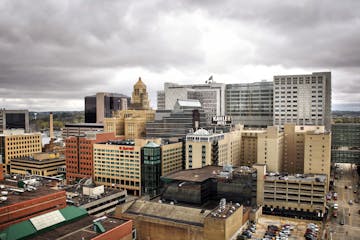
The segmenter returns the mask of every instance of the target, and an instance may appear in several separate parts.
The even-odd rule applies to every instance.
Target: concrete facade
[[[331,127],[331,72],[315,72],[311,74],[297,75],[288,75],[274,76],[274,124],[283,127],[285,123],[294,123],[297,125],[323,125],[329,131]]]
[[[213,133],[212,131],[208,131],[204,129],[200,129],[193,133],[187,134],[186,139],[186,169],[196,168],[200,168],[209,165],[217,165],[221,166],[226,165],[239,165],[241,135],[242,127],[241,125],[236,129],[227,133]]]
[[[276,126],[269,126],[266,131],[258,134],[257,149],[257,163],[262,164],[266,164],[268,171],[275,172],[280,172],[282,169],[283,147],[283,133],[278,130],[280,129]]]
[[[59,169],[64,168],[66,164],[65,157],[60,155],[59,153],[36,153],[29,157],[24,157],[11,160],[10,173],[13,174],[18,174],[25,175],[27,174],[43,176],[56,176],[60,174]]]

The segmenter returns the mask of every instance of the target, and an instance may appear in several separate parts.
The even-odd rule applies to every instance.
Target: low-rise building
[[[63,239],[70,240],[74,239],[91,240],[106,240],[110,239],[125,240],[131,240],[136,239],[136,233],[133,228],[133,224],[131,220],[122,219],[111,216],[106,216],[99,218],[89,216],[86,210],[72,206],[70,206],[63,209],[53,211],[10,226],[0,233],[1,239],[7,240],[14,239],[36,239],[40,240],[45,239]]]
[[[64,190],[56,190],[52,187],[58,183],[55,181],[39,181],[35,179],[21,180],[17,181],[12,179],[8,180],[0,182],[1,193],[0,214],[0,229],[3,229],[11,225],[48,212],[66,207],[66,195]]]
[[[66,186],[64,189],[66,190],[67,202],[68,205],[73,205],[84,209],[91,215],[99,215],[113,212],[117,204],[125,203],[127,195],[126,190],[122,190],[104,187],[104,185],[96,185],[92,183],[92,180],[86,180],[91,182],[90,183],[78,184],[71,186]]]
[[[202,168],[184,170],[161,177],[165,184],[164,189],[161,195],[161,199],[200,206],[214,200],[217,201],[222,198],[248,206],[257,206],[257,187],[258,177],[261,178],[261,174],[258,176],[256,168],[242,167],[233,168],[229,166],[222,167],[218,166],[206,166]]]
[[[235,237],[236,233],[244,224],[243,218],[244,212],[244,208],[239,204],[234,204],[223,202],[217,207],[211,210],[202,209],[148,201],[138,200],[127,205],[119,206],[114,215],[121,218],[131,219],[134,223],[137,234],[137,239],[142,240],[150,239],[165,240],[169,239],[176,240],[226,240]]]
[[[57,153],[36,153],[31,156],[14,159],[11,160],[10,174],[15,174],[28,175],[51,176],[56,176],[62,173],[58,171],[66,165],[65,161],[65,157]]]
[[[272,214],[293,217],[300,217],[317,220],[322,220],[325,212],[326,203],[325,196],[327,192],[328,179],[325,174],[307,174],[305,175],[301,174],[284,176],[286,175],[278,175],[274,173],[268,173],[264,180],[264,191],[263,212],[267,214]]]
[[[41,153],[42,149],[41,133],[24,133],[24,130],[5,130],[3,134],[0,134],[0,163],[5,164],[5,169],[8,174],[10,171],[10,161],[13,159],[19,158],[27,156],[30,156],[35,153]]]

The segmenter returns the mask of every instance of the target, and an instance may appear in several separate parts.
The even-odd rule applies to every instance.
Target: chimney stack
[[[53,114],[54,113],[50,112],[50,117],[49,115],[50,120],[49,127],[49,134],[50,140],[54,139],[53,123]]]

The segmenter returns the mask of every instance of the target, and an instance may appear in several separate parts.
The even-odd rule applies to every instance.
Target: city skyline
[[[163,82],[176,82],[180,84],[204,83],[212,74],[216,82],[229,84],[258,82],[265,79],[271,81],[274,75],[303,74],[320,71],[331,71],[333,82],[333,110],[359,110],[360,97],[358,90],[360,67],[359,49],[357,45],[360,35],[358,16],[359,3],[355,1],[338,2],[334,1],[320,2],[307,1],[282,3],[275,1],[238,2],[230,1],[221,2],[211,1],[196,3],[185,1],[170,4],[164,1],[148,2],[96,2],[44,1],[39,6],[27,1],[1,1],[0,6],[2,12],[0,19],[0,72],[1,92],[0,106],[10,109],[27,109],[34,111],[84,110],[83,97],[99,92],[113,92],[130,95],[132,85],[140,75],[148,87],[151,106],[156,108],[156,92],[163,89]]]

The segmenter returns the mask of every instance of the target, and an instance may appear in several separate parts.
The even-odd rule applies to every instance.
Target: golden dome
[[[140,76],[137,82],[134,86],[134,88],[139,89],[144,89],[145,88],[146,90],[146,86],[142,81]]]

